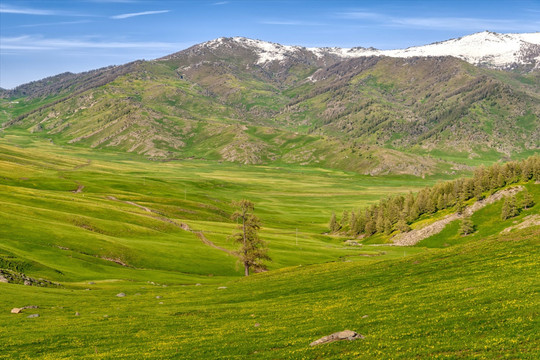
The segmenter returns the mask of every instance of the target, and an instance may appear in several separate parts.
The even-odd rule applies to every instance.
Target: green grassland
[[[60,145],[16,131],[6,131],[0,139],[0,267],[59,283],[61,287],[39,287],[0,283],[0,358],[43,359],[74,358],[191,358],[333,359],[354,358],[537,358],[540,353],[538,334],[539,284],[538,255],[540,226],[500,234],[502,230],[540,211],[540,185],[525,183],[537,204],[511,220],[499,221],[501,200],[472,215],[477,232],[466,237],[457,236],[457,224],[451,224],[441,233],[411,248],[376,244],[388,239],[370,239],[362,246],[345,246],[346,237],[325,235],[331,212],[364,207],[384,196],[418,190],[439,181],[443,177],[371,176],[336,170],[286,164],[276,167],[199,160],[151,161],[134,154]],[[231,251],[236,247],[229,238],[236,225],[230,220],[231,200],[252,199],[263,224],[261,235],[269,244],[270,271],[243,278],[233,255],[204,243],[195,233],[179,228],[185,223],[194,231],[201,231],[214,245]],[[310,347],[310,341],[343,329],[352,329],[367,337],[363,340]],[[19,314],[9,314],[10,308],[38,305]],[[26,318],[36,312],[40,318]],[[122,291],[127,297],[115,297]]]
[[[162,286],[139,282],[97,282],[93,286],[82,282],[79,288],[57,289],[1,284],[0,335],[3,339],[1,358],[33,358],[46,359],[69,358],[227,359],[246,358],[277,359],[326,359],[377,358],[400,359],[420,358],[441,359],[473,358],[482,359],[504,358],[537,359],[540,353],[538,329],[539,289],[539,227],[444,249],[434,250],[402,259],[369,263],[335,263],[287,268],[224,283],[227,289],[218,289],[217,285],[187,286]],[[334,343],[311,348],[308,344],[321,336],[350,328],[365,336],[364,340]],[[26,310],[24,314],[9,314],[9,307],[39,304],[39,309]],[[26,319],[30,313],[40,313],[40,318]],[[127,295],[123,299],[114,296],[121,291]]]
[[[234,250],[235,246],[229,238],[236,225],[230,221],[231,201],[247,197],[256,204],[256,212],[263,222],[262,236],[270,243],[271,268],[332,261],[363,253],[356,248],[344,247],[341,239],[324,235],[330,214],[343,208],[360,207],[378,200],[383,195],[401,193],[435,182],[409,176],[379,177],[307,167],[287,166],[278,168],[198,161],[180,161],[160,162],[145,160],[133,155],[90,151],[72,147],[62,147],[40,140],[28,142],[28,137],[11,134],[5,136],[0,144],[1,209],[0,254],[13,257],[26,264],[27,275],[63,282],[117,278],[184,283],[215,281],[217,277],[239,276],[235,258],[225,252],[205,245],[196,235],[177,226],[183,222],[193,229],[203,231],[209,240],[226,249]],[[118,260],[129,266],[122,266],[105,259]],[[394,249],[388,249],[386,256],[393,254]],[[84,185],[80,193],[73,192]]]

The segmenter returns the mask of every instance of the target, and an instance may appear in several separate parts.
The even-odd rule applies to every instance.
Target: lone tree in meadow
[[[237,209],[232,216],[233,220],[239,221],[238,231],[232,235],[233,239],[240,244],[237,254],[239,258],[239,262],[244,266],[245,276],[248,276],[250,269],[267,269],[262,260],[272,260],[267,254],[266,242],[259,237],[258,232],[261,226],[261,222],[257,216],[253,214],[254,209],[254,205],[250,200],[245,200],[235,201],[231,204]]]
[[[467,217],[462,220],[461,225],[459,231],[459,233],[463,236],[469,235],[475,231],[475,227],[473,223],[470,218]]]

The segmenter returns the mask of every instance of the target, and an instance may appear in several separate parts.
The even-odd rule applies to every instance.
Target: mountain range
[[[402,50],[379,50],[371,48],[312,48],[283,45],[240,37],[215,39],[153,61],[139,61],[78,74],[66,73],[1,92],[0,121],[5,131],[22,129],[59,143],[133,152],[155,159],[198,158],[231,161],[247,164],[290,163],[331,167],[371,174],[398,173],[420,175],[460,169],[479,160],[492,161],[529,154],[540,149],[540,33],[520,34],[502,34],[483,32],[456,39]]]

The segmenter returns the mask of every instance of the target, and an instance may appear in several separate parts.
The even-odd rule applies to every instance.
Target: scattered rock
[[[108,315],[105,315],[102,317],[107,318],[108,318]]]
[[[256,327],[260,327],[260,324],[259,323],[255,323],[254,326]]]
[[[343,331],[334,333],[330,335],[326,336],[323,337],[311,343],[310,342],[310,346],[315,346],[321,344],[335,342],[333,341],[347,340],[351,341],[359,339],[364,339],[364,336],[353,331],[349,330],[345,330]]]
[[[358,242],[355,240],[346,240],[345,243],[346,245],[353,246],[363,246],[363,244]]]
[[[88,284],[93,285],[96,283],[94,282],[88,282]]]
[[[219,287],[217,288],[219,289],[227,289],[227,287],[223,286]]]
[[[24,309],[22,310],[26,309],[36,309],[40,307],[35,305],[31,305],[29,306],[25,306],[20,309]]]
[[[370,315],[366,315],[362,316],[362,318],[368,318],[369,316]]]
[[[202,284],[198,283],[196,284],[194,285],[196,286],[202,286]]]
[[[12,310],[11,308],[11,313],[16,314],[21,313],[23,309],[21,308],[13,308]]]
[[[1,275],[0,276],[0,283],[9,283],[9,280],[5,277]]]
[[[159,304],[165,304],[163,302],[159,302]]]
[[[249,315],[252,317],[253,317],[257,316],[254,314]]]
[[[39,314],[30,314],[32,315],[28,315],[27,318],[35,318],[39,317]]]
[[[33,285],[32,284],[32,282],[28,280],[24,280],[24,285],[29,286]]]
[[[127,295],[124,293],[120,293],[115,296],[119,297],[124,297]]]
[[[136,293],[133,295],[138,296],[142,295],[140,294],[142,293]]]
[[[80,316],[80,313],[79,312],[75,312],[75,316]]]
[[[163,297],[161,296],[156,296],[156,299],[161,299]]]

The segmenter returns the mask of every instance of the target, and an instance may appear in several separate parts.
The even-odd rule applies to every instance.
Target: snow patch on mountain
[[[281,62],[293,57],[311,53],[315,58],[320,59],[330,56],[344,59],[371,56],[408,57],[453,56],[473,64],[502,69],[512,68],[519,65],[528,65],[540,69],[540,32],[519,34],[503,34],[486,31],[458,38],[422,46],[391,50],[380,50],[373,48],[356,47],[352,48],[324,47],[307,47],[285,45],[242,37],[226,38],[220,38],[203,44],[210,48],[217,48],[224,45],[230,47],[232,43],[254,51],[258,57],[257,64],[263,65],[276,61]]]

